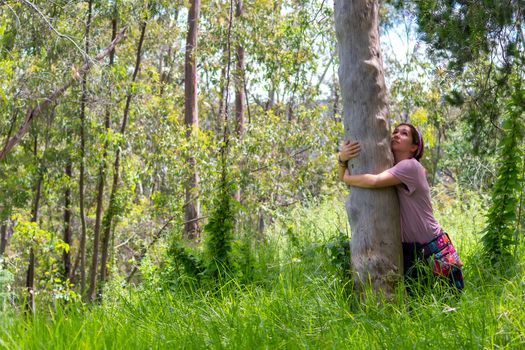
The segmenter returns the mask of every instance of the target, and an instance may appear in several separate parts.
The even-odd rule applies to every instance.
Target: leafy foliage
[[[224,181],[220,186],[219,192],[216,197],[208,223],[204,228],[205,236],[205,248],[207,259],[207,272],[214,277],[222,276],[226,273],[230,272],[232,267],[231,262],[232,242],[234,237],[235,217],[235,211],[232,187]]]
[[[514,98],[508,103],[506,120],[503,126],[505,133],[499,144],[500,154],[500,164],[496,181],[492,190],[491,206],[487,214],[487,226],[484,232],[483,241],[485,254],[494,262],[510,256],[513,248],[517,245],[517,229],[519,225],[517,221],[518,199],[524,185],[521,175],[523,171],[520,167],[523,155],[523,146],[522,141],[525,135],[525,127],[523,118],[525,102],[525,91],[517,86]]]
[[[333,154],[343,132],[340,120],[341,105],[336,74],[337,59],[331,6],[322,0],[288,1],[244,1],[244,15],[233,19],[231,37],[227,37],[231,2],[213,0],[202,7],[197,55],[199,82],[199,128],[188,141],[182,119],[184,108],[184,47],[186,2],[165,0],[149,1],[94,1],[89,54],[90,58],[110,41],[112,20],[117,19],[117,29],[128,26],[127,38],[117,47],[113,66],[106,61],[94,66],[87,79],[84,167],[85,209],[88,238],[85,260],[90,261],[94,250],[92,236],[96,215],[99,170],[106,164],[103,178],[106,189],[102,202],[104,225],[111,225],[108,289],[115,285],[133,269],[139,269],[131,284],[155,284],[160,279],[211,280],[226,271],[238,283],[272,283],[285,264],[277,261],[278,249],[265,243],[284,213],[301,203],[319,203],[347,191],[337,180]],[[506,13],[498,23],[493,2],[476,4],[453,2],[456,8],[449,11],[441,0],[433,3],[444,11],[431,10],[426,16],[429,42],[468,44],[471,59],[461,74],[447,61],[423,56],[423,44],[403,61],[386,60],[391,90],[391,112],[397,118],[410,118],[423,130],[429,151],[424,162],[433,177],[485,192],[494,183],[496,158],[493,154],[499,135],[494,131],[512,90],[507,81],[517,76],[522,44],[511,35],[500,41],[506,49],[489,51],[499,57],[493,61],[485,49],[494,49],[496,22],[509,29]],[[80,241],[82,226],[79,213],[80,117],[81,88],[76,84],[41,119],[35,120],[27,135],[0,165],[0,220],[18,233],[10,238],[3,259],[6,273],[13,274],[12,294],[23,298],[28,245],[35,244],[37,300],[75,299],[74,293],[80,293]],[[32,0],[39,13],[24,2],[7,2],[0,6],[0,124],[1,144],[20,127],[27,110],[68,79],[86,59],[81,49],[86,27],[87,2],[55,2]],[[306,230],[295,221],[280,233],[288,238],[289,267],[305,262],[316,264],[321,254],[325,264],[342,276],[346,268],[345,232],[328,240],[300,237],[303,232],[323,233],[321,229]],[[226,91],[227,40],[231,47],[244,46],[246,66],[244,73],[231,69],[233,76],[242,76],[246,95],[245,134],[241,137],[231,135],[228,159],[228,185],[221,185],[221,141],[226,103],[228,128],[234,129],[232,90]],[[185,159],[195,158],[200,178],[199,196],[207,236],[196,244],[178,240],[183,223],[184,180],[189,172]],[[59,245],[65,229],[64,210],[66,189],[70,190],[72,279],[61,277],[63,246]],[[38,220],[31,232],[45,232],[38,244],[18,224],[28,222],[35,197],[34,186],[42,178]],[[130,80],[142,19],[148,19],[140,72],[132,85]],[[468,41],[456,41],[463,14],[470,22],[490,17],[486,32],[475,22]],[[118,149],[121,154],[119,189],[111,206],[107,188],[114,171],[112,165]],[[126,93],[133,92],[126,133],[120,133]],[[398,12],[393,7],[388,14],[391,28],[410,11]],[[232,185],[241,191],[240,205],[231,200]],[[413,22],[418,7],[430,2],[411,3]],[[440,26],[433,25],[431,14],[441,15]],[[73,175],[67,176],[64,169],[70,162]],[[233,69],[236,58],[232,50],[229,63]],[[481,6],[487,6],[487,15],[480,12]],[[431,28],[444,32],[433,35]],[[456,21],[448,27],[445,20]],[[316,220],[328,215],[323,211]]]
[[[451,68],[460,69],[467,63],[475,60],[496,49],[502,44],[506,52],[515,45],[515,40],[502,29],[514,26],[517,18],[521,16],[519,3],[514,2],[506,3],[499,1],[481,1],[475,2],[438,0],[414,1],[417,12],[418,24],[423,34],[423,39],[431,45],[431,49],[450,60]]]

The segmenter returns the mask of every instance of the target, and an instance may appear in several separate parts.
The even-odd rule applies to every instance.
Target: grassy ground
[[[161,288],[123,289],[112,287],[104,303],[95,306],[71,305],[64,307],[55,306],[39,311],[35,316],[27,317],[10,308],[4,309],[0,331],[0,348],[13,349],[167,349],[180,348],[249,349],[253,348],[276,349],[434,349],[452,348],[481,349],[503,348],[516,349],[525,348],[525,279],[523,273],[523,260],[499,275],[488,273],[476,254],[476,233],[484,226],[479,201],[469,198],[468,205],[444,192],[435,195],[437,217],[455,242],[465,263],[466,290],[458,298],[439,288],[409,297],[400,292],[393,301],[386,303],[371,295],[364,299],[352,294],[350,286],[341,276],[342,271],[334,254],[335,238],[346,232],[346,219],[340,202],[330,202],[314,208],[298,208],[279,219],[269,232],[269,241],[259,245],[255,277],[252,283],[241,285],[233,280],[214,290],[192,290],[181,287],[168,291]]]

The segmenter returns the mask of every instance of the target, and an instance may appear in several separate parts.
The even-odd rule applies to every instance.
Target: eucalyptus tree
[[[346,0],[335,2],[335,19],[340,58],[339,77],[343,102],[343,116],[346,139],[359,140],[362,148],[361,155],[350,162],[349,167],[354,174],[367,173],[378,173],[393,165],[393,158],[390,148],[387,91],[384,80],[384,73],[379,38],[379,1]],[[353,188],[347,202],[347,210],[352,230],[351,249],[352,268],[359,287],[370,282],[374,289],[389,295],[394,291],[395,283],[402,272],[399,210],[395,188],[373,189]]]
[[[107,276],[107,271],[108,267],[106,266],[109,252],[109,248],[110,236],[114,217],[117,212],[117,192],[119,188],[120,174],[121,151],[118,147],[115,157],[113,175],[113,179],[110,197],[109,206],[105,216],[103,225],[104,229],[102,239],[101,261],[100,272],[100,282],[105,283]],[[133,95],[133,88],[140,70],[143,52],[143,47],[147,24],[147,20],[143,19],[140,24],[140,35],[137,46],[135,63],[131,80],[126,97],[125,104],[121,126],[119,131],[122,136],[126,133],[126,129],[128,122],[130,111],[130,106]]]
[[[79,211],[81,227],[80,247],[79,245],[81,293],[83,294],[85,289],[86,244],[87,236],[85,205],[85,164],[86,142],[86,108],[88,96],[87,85],[87,76],[83,75],[81,82],[81,91],[80,110],[79,114],[80,120],[80,127],[79,131],[80,141],[79,177],[78,181],[79,197]],[[89,54],[91,43],[91,26],[93,11],[93,1],[89,0],[87,6],[84,39],[84,51]],[[98,232],[95,231],[94,237],[93,256],[97,256],[98,248]]]
[[[189,139],[198,132],[199,124],[198,110],[197,69],[197,49],[198,27],[201,3],[200,0],[192,0],[188,14],[188,30],[186,39],[185,72],[185,77],[184,81],[185,87],[185,117],[184,121],[187,129],[187,138]],[[185,236],[190,239],[194,239],[199,236],[200,226],[199,222],[200,210],[199,201],[197,193],[199,184],[199,177],[195,159],[191,155],[187,162],[190,172],[186,185],[185,196],[186,200],[184,208],[185,214]]]
[[[236,122],[235,127],[235,134],[241,144],[242,142],[245,131],[246,94],[245,89],[246,84],[245,79],[245,52],[243,44],[239,38],[235,48],[236,68],[234,72],[235,98],[235,118]],[[244,9],[243,0],[237,0],[235,12],[236,23],[242,20]],[[234,196],[237,201],[241,201],[241,187],[239,183]],[[242,167],[243,162],[242,158],[238,167]]]
[[[31,216],[31,222],[36,223],[38,219],[40,204],[42,193],[42,187],[44,179],[44,174],[40,156],[39,155],[38,134],[35,134],[34,139],[34,145],[33,152],[35,159],[37,171],[36,181],[34,185],[34,195],[32,203]],[[27,297],[26,304],[26,308],[31,311],[35,311],[35,287],[34,283],[35,277],[35,271],[36,259],[34,243],[31,240],[29,250],[29,257],[26,278]]]
[[[0,227],[0,255],[2,255],[5,253],[8,241],[8,225],[5,223],[3,223]]]

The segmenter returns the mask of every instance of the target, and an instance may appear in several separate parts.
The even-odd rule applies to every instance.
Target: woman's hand
[[[339,160],[343,162],[346,162],[356,157],[360,152],[360,146],[358,142],[356,141],[345,141],[341,146],[341,147],[339,155]]]

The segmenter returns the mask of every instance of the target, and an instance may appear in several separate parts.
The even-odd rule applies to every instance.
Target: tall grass
[[[167,349],[179,348],[198,349],[204,348],[223,349],[366,349],[521,348],[525,347],[525,322],[523,260],[504,277],[490,272],[477,257],[477,233],[482,221],[479,202],[465,206],[463,201],[447,197],[451,201],[444,206],[436,205],[438,217],[455,242],[465,263],[466,290],[459,297],[437,285],[432,289],[407,297],[401,290],[391,303],[371,294],[364,298],[354,295],[347,279],[343,278],[329,253],[331,241],[347,232],[345,215],[341,201],[326,202],[320,206],[296,208],[280,217],[268,233],[268,241],[256,246],[256,277],[252,283],[241,284],[232,278],[216,289],[186,289],[182,286],[171,291],[164,288],[131,289],[111,288],[110,295],[102,304],[86,306],[80,304],[58,305],[39,310],[34,316],[26,316],[12,308],[4,311],[0,331],[0,347],[8,349]]]

